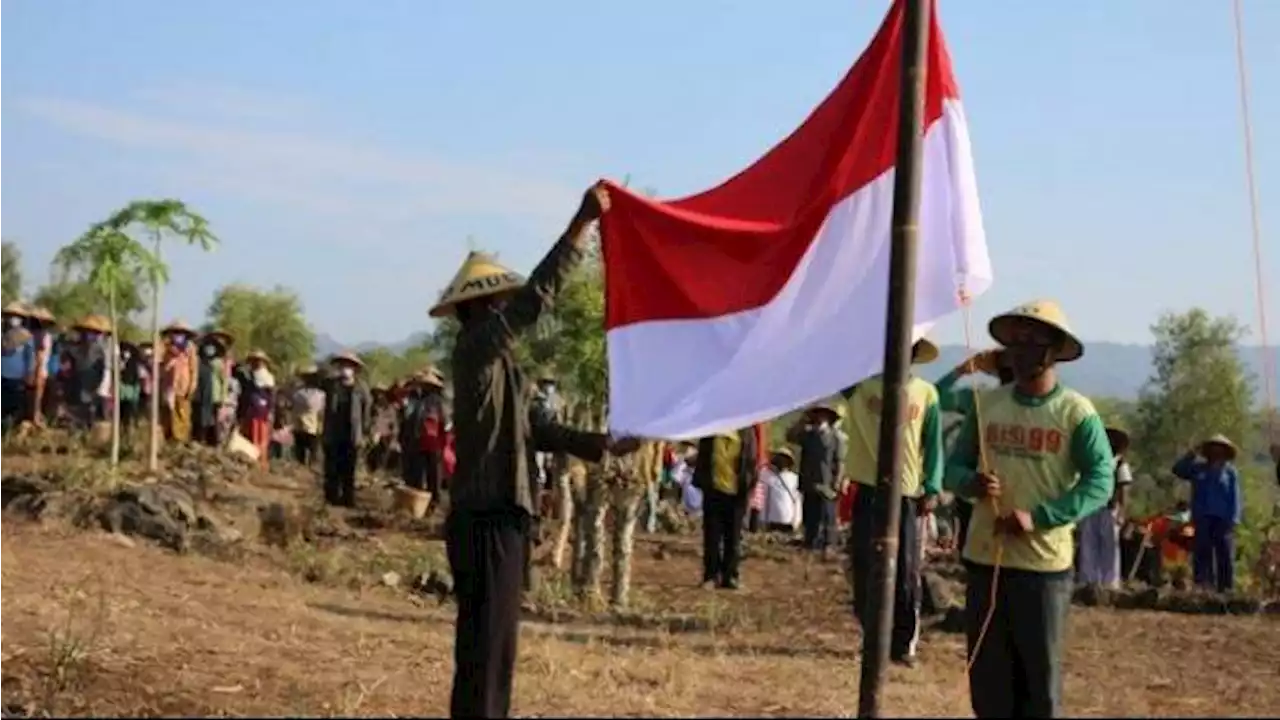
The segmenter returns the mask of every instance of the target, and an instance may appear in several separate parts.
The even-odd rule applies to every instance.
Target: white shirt
[[[796,527],[800,522],[800,499],[798,474],[787,469],[779,473],[770,466],[761,470],[761,481],[764,485],[766,494],[762,520],[767,524],[781,524]]]
[[[683,505],[686,512],[692,515],[697,515],[701,513],[702,491],[693,485],[693,467],[680,459],[674,469],[673,474],[682,490]]]

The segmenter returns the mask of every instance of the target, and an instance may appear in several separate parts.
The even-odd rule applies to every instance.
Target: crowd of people
[[[110,343],[110,327],[100,316],[83,317],[60,334],[49,312],[16,304],[4,307],[4,419],[6,428],[24,420],[87,425],[106,417],[109,399],[118,399],[122,421],[132,426],[158,392],[165,439],[218,445],[240,434],[263,459],[286,454],[308,466],[322,456],[325,496],[332,505],[354,505],[354,479],[361,452],[371,470],[399,467],[405,486],[438,496],[448,484],[445,536],[458,606],[452,717],[504,717],[509,713],[522,590],[526,585],[532,528],[549,505],[541,501],[566,454],[594,463],[637,451],[641,440],[567,428],[556,408],[554,377],[530,384],[513,351],[519,335],[534,326],[582,257],[589,225],[609,209],[607,192],[599,184],[590,189],[562,237],[526,280],[483,253],[472,252],[430,313],[458,318],[459,329],[450,363],[451,403],[440,371],[431,366],[390,387],[367,387],[360,358],[343,352],[278,387],[269,356],[255,350],[234,361],[234,338],[224,332],[198,332],[178,322],[164,328],[162,347]],[[1074,585],[1114,585],[1121,580],[1122,534],[1132,475],[1125,457],[1131,440],[1122,428],[1105,426],[1090,400],[1059,381],[1055,367],[1082,357],[1083,344],[1056,303],[1042,299],[993,317],[988,330],[1000,348],[971,358],[934,384],[912,374],[905,386],[901,511],[891,649],[894,662],[914,666],[920,629],[921,572],[928,540],[954,545],[967,568],[966,614],[972,707],[979,717],[1057,716],[1061,702],[1063,632]],[[878,375],[844,390],[844,403],[816,403],[785,431],[786,444],[772,446],[761,424],[694,440],[663,443],[661,468],[649,491],[649,530],[661,495],[672,495],[703,523],[703,584],[730,590],[742,588],[741,545],[744,531],[792,533],[815,558],[832,562],[847,549],[856,618],[869,618],[879,501],[877,461],[884,384]],[[1232,587],[1233,536],[1244,504],[1233,440],[1215,434],[1178,460],[1171,471],[1191,485],[1191,498],[1176,521],[1166,515],[1141,525],[1145,541],[1189,549],[1196,582],[1225,591]],[[939,348],[924,338],[912,346],[913,365],[934,362]],[[960,379],[977,371],[999,379],[993,389],[959,385]],[[963,417],[950,442],[944,442],[943,412]],[[952,497],[948,531],[938,521],[943,497]],[[116,356],[122,369],[117,393],[109,369]],[[161,354],[153,382],[153,351]]]

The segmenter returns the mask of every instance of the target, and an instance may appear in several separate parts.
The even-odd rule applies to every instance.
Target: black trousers
[[[402,480],[406,486],[419,490],[426,490],[426,459],[423,452],[411,450],[402,450],[401,459],[401,474]]]
[[[915,498],[902,498],[890,652],[891,658],[899,660],[915,656],[919,637],[920,625],[922,551],[919,519],[917,515],[919,500]],[[871,488],[863,486],[855,496],[852,511],[852,526],[849,540],[853,575],[854,613],[865,631],[869,624],[870,613],[875,612],[876,603],[874,582],[876,557],[874,548],[879,504],[876,500],[876,492]]]
[[[804,493],[802,501],[802,520],[804,531],[804,547],[811,550],[822,550],[837,544],[837,523],[836,500],[813,490]]]
[[[703,549],[704,569],[703,582],[716,582],[721,585],[738,580],[741,555],[741,544],[745,515],[745,502],[736,496],[722,493],[713,489],[705,491],[703,501]]]
[[[126,400],[120,402],[120,419],[122,428],[127,429],[133,428],[140,419],[145,416],[145,412],[141,405],[140,400]]]
[[[4,379],[0,396],[0,402],[3,406],[3,426],[6,431],[26,419],[28,403],[28,389],[24,378]]]
[[[193,427],[192,435],[192,439],[210,447],[219,447],[219,429],[216,420],[212,423],[207,425],[201,425]]]
[[[318,437],[314,434],[308,433],[295,430],[293,434],[293,454],[295,461],[302,465],[310,467],[314,463],[318,441]]]
[[[324,449],[324,482],[326,502],[330,504],[351,507],[355,506],[355,478],[358,456],[358,450],[352,442],[329,442]]]
[[[1061,666],[1067,615],[1071,600],[1072,572],[1047,573],[1001,568],[995,594],[996,608],[983,641],[977,652],[969,679],[972,708],[977,718],[1054,718],[1060,716],[1063,674]],[[992,600],[992,567],[967,563],[966,624],[969,655],[974,655],[974,647]]]
[[[966,542],[969,524],[973,513],[973,504],[957,498],[953,500],[954,508],[954,513],[956,521],[956,547],[958,552],[963,556],[964,547]]]
[[[506,718],[509,714],[517,650],[521,602],[530,518],[523,510],[514,509],[482,514],[463,511],[452,513],[446,521],[446,548],[453,578],[458,611],[455,640],[455,667],[449,716],[456,718]]]

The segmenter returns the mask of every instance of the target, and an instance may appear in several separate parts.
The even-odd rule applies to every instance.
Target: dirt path
[[[384,587],[359,591],[308,584],[259,560],[236,565],[196,556],[182,557],[148,546],[125,547],[95,536],[8,521],[3,528],[3,665],[5,703],[24,702],[61,713],[112,715],[438,715],[446,711],[451,669],[452,610]],[[745,574],[750,587],[740,595],[696,592],[697,558],[679,551],[656,561],[652,545],[638,553],[637,588],[646,602],[680,609],[711,602],[778,620],[776,625],[726,634],[645,632],[606,626],[524,624],[514,711],[522,716],[852,715],[857,701],[856,630],[840,608],[837,579],[799,599],[791,591],[802,584],[803,564],[755,560]],[[1231,618],[1075,609],[1068,657],[1067,712],[1082,716],[1280,715],[1280,623],[1266,618]],[[893,714],[942,717],[968,714],[959,636],[926,636],[919,670],[893,672],[886,707]]]

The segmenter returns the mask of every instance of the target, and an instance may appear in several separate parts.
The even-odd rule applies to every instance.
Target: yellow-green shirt
[[[738,493],[739,480],[738,475],[739,457],[741,445],[741,440],[736,432],[716,436],[713,441],[714,447],[712,462],[712,485],[715,490],[725,494],[734,495]]]
[[[925,494],[937,495],[941,490],[944,467],[942,433],[938,392],[932,384],[917,377],[911,377],[906,384],[907,408],[902,450],[903,462],[901,482],[903,496],[915,498]],[[861,484],[874,487],[877,483],[877,464],[883,392],[882,376],[875,376],[855,385],[848,402],[850,435],[846,466],[849,477]]]
[[[947,461],[945,489],[973,498],[973,479],[979,467],[978,419],[980,415],[989,471],[1000,479],[1002,487],[999,509],[1001,516],[1017,509],[1031,512],[1033,531],[1021,537],[1003,536],[1002,567],[1041,572],[1062,572],[1072,567],[1074,556],[1072,532],[1075,523],[1106,505],[1113,493],[1113,458],[1103,423],[1089,399],[1060,385],[1046,396],[1036,398],[1019,394],[1012,385],[979,392],[979,412],[968,415]],[[978,564],[995,565],[998,544],[993,525],[997,513],[989,500],[975,501],[964,552],[965,559]]]

